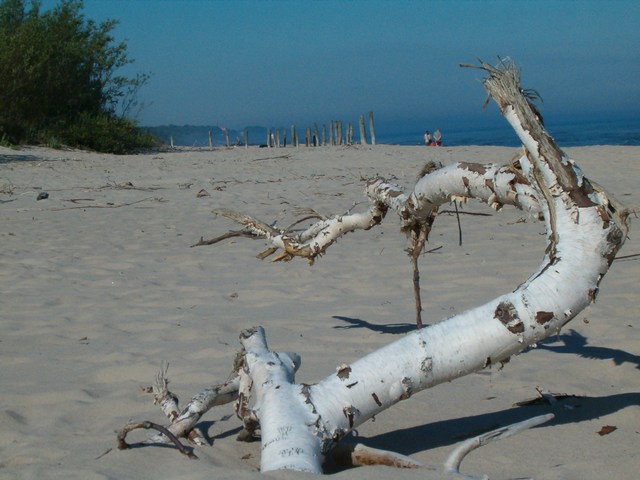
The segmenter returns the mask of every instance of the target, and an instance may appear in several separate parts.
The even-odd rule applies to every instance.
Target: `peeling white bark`
[[[355,228],[369,228],[380,220],[386,207],[395,210],[407,225],[420,219],[437,206],[459,196],[479,199],[494,205],[511,204],[535,214],[542,213],[548,232],[549,246],[543,262],[530,278],[516,289],[481,306],[411,334],[338,370],[317,384],[303,389],[290,385],[280,394],[289,415],[274,424],[265,408],[280,416],[279,409],[261,393],[260,423],[268,422],[270,432],[282,427],[306,426],[287,438],[278,438],[278,449],[266,449],[272,445],[263,443],[263,470],[278,468],[278,459],[264,457],[288,452],[305,442],[300,454],[283,468],[307,470],[320,453],[326,453],[348,432],[390,406],[422,390],[500,362],[556,332],[595,299],[599,284],[626,236],[626,213],[620,210],[604,191],[595,191],[582,173],[552,142],[516,84],[506,92],[491,82],[496,78],[505,80],[501,71],[491,70],[487,88],[494,96],[527,149],[519,161],[528,181],[509,168],[459,164],[435,171],[422,178],[410,194],[378,178],[367,185],[367,193],[374,200],[369,212],[324,220],[321,226],[296,238],[285,233],[272,238],[273,245],[312,259],[324,251],[339,236]],[[319,450],[310,449],[313,444],[313,436],[321,443]],[[295,404],[298,419],[293,419],[292,410]]]
[[[432,171],[420,179],[408,195],[399,187],[392,185],[381,179],[376,179],[368,184],[366,192],[373,199],[388,206],[397,212],[404,221],[408,221],[423,218],[434,208],[447,203],[454,199],[464,199],[471,198],[487,203],[494,209],[500,209],[504,205],[512,205],[522,209],[537,217],[540,211],[536,193],[526,178],[511,165],[503,166],[493,164],[483,165],[460,162]]]
[[[498,70],[483,64],[489,75],[484,84],[522,141],[526,149],[517,164],[504,167],[459,163],[438,169],[430,169],[409,193],[382,179],[371,180],[365,189],[372,203],[368,211],[323,219],[301,233],[281,231],[249,216],[227,211],[218,212],[243,224],[248,232],[267,238],[274,249],[283,249],[279,259],[302,255],[312,262],[341,236],[356,229],[368,229],[380,223],[390,208],[400,216],[403,230],[410,231],[426,219],[436,207],[455,198],[475,198],[497,208],[509,204],[543,217],[548,235],[548,246],[542,263],[529,279],[515,289],[483,305],[412,333],[348,365],[340,365],[335,372],[315,385],[295,385],[294,373],[299,363],[297,355],[269,352],[262,328],[258,327],[243,332],[241,339],[245,352],[243,370],[224,395],[233,396],[240,390],[238,410],[250,432],[259,420],[262,446],[261,471],[288,469],[320,473],[323,457],[351,430],[397,402],[407,399],[417,392],[503,361],[558,331],[596,298],[599,284],[625,239],[628,227],[626,210],[603,190],[590,182],[554,143],[543,127],[537,111],[527,100],[520,86],[517,71],[509,64]],[[448,465],[451,473],[459,473],[455,458]],[[202,404],[213,406],[219,391]],[[253,395],[254,405],[249,407],[248,395]]]
[[[262,451],[261,462],[261,471],[284,469],[321,473],[323,456],[320,446],[320,438],[315,435],[310,427],[318,420],[310,405],[304,401],[303,386],[294,384],[294,374],[300,361],[299,357],[294,354],[270,352],[267,347],[264,331],[261,326],[244,332],[241,338],[242,344],[246,351],[245,360],[246,372],[250,375],[254,385],[255,401],[254,412],[260,420]]]
[[[502,166],[494,164],[482,165],[459,162],[445,167],[437,167],[419,180],[412,191],[408,193],[401,187],[378,177],[368,182],[365,191],[371,202],[369,209],[364,212],[346,214],[320,220],[304,231],[298,233],[278,229],[247,215],[227,210],[218,210],[214,212],[242,224],[248,232],[268,240],[274,250],[267,251],[274,254],[276,248],[284,252],[276,260],[298,256],[307,258],[312,263],[341,237],[356,230],[368,230],[381,222],[389,209],[395,211],[402,220],[402,229],[409,227],[412,223],[424,219],[432,209],[453,200],[475,199],[487,203],[494,209],[501,209],[503,205],[512,205],[525,211],[538,218],[541,213],[535,190],[527,179],[512,165]]]
[[[305,413],[296,423],[311,425],[308,430],[322,441],[322,452],[328,452],[337,441],[354,428],[394,404],[421,390],[459,377],[504,360],[556,332],[595,299],[599,283],[624,239],[626,228],[623,218],[616,219],[617,213],[611,210],[607,196],[602,192],[591,194],[593,206],[578,207],[558,184],[557,178],[544,161],[525,155],[521,160],[524,171],[542,170],[539,198],[550,198],[551,204],[544,211],[551,247],[539,269],[520,287],[481,306],[409,335],[347,366],[340,367],[336,374],[307,389],[287,387],[287,411],[295,404]],[[414,193],[411,197],[396,194],[399,190],[382,182],[375,182],[370,187],[378,198],[401,199],[396,211],[404,212],[410,198],[429,205],[418,210],[426,211],[452,195],[460,193],[460,189],[429,196]],[[280,439],[279,451],[291,451],[301,442],[298,436]],[[468,195],[490,196],[488,192],[481,189],[467,191]],[[530,200],[534,196],[528,193],[513,197]],[[267,416],[261,401],[260,423]],[[299,467],[306,470],[309,462],[305,460]],[[299,468],[289,461],[286,468]],[[551,196],[542,190],[551,190]],[[309,417],[309,407],[314,415]]]
[[[166,428],[177,438],[186,437],[198,445],[204,445],[206,442],[203,435],[195,429],[195,425],[205,413],[215,406],[227,404],[237,400],[240,380],[237,375],[222,384],[207,388],[195,395],[181,412],[178,407],[177,399],[174,395],[167,391],[160,401],[156,396],[156,403],[159,403],[162,410],[167,416],[171,422]],[[146,443],[172,443],[166,436],[159,434],[148,439]]]

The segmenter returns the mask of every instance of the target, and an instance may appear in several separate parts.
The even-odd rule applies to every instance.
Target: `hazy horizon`
[[[504,128],[506,130],[513,131],[502,116],[487,113],[484,119],[481,115],[464,118],[460,117],[452,117],[439,122],[434,122],[429,120],[425,122],[407,119],[397,121],[380,119],[374,113],[375,127],[378,132],[384,131],[386,135],[400,135],[407,132],[417,132],[427,130],[433,131],[437,128],[458,131],[471,130],[494,129]],[[556,115],[545,117],[546,125],[556,126],[588,124],[596,124],[602,122],[622,123],[640,125],[640,118],[635,114],[624,114],[583,116],[567,115]],[[349,118],[322,119],[298,124],[291,123],[278,125],[268,124],[261,125],[255,124],[248,124],[229,128],[239,132],[246,128],[281,129],[289,129],[294,126],[299,129],[310,127],[315,123],[320,127],[325,124],[328,128],[331,120],[342,120],[345,124],[350,121],[356,130],[359,117]],[[166,123],[162,124],[140,124],[143,128],[164,127],[213,127],[226,128],[225,126],[211,123],[196,124],[192,123],[179,124],[173,123]],[[367,112],[362,112],[365,116],[366,129],[369,130]]]
[[[624,119],[602,118],[592,118],[581,121],[573,119],[558,120],[553,118],[546,122],[547,130],[561,147],[595,145],[640,145],[640,118],[634,117]],[[514,131],[503,118],[495,124],[479,123],[453,123],[428,128],[432,131],[441,126],[445,146],[494,145],[519,147],[521,143]],[[227,134],[217,125],[162,125],[142,127],[160,139],[165,144],[172,144],[176,146],[209,147],[209,134],[213,134],[213,142],[216,147],[226,144]],[[412,124],[402,127],[397,125],[392,129],[376,126],[376,139],[378,144],[398,145],[423,145],[424,126]],[[286,144],[291,145],[291,126],[269,127],[255,126],[247,126],[250,145],[265,145],[269,128],[272,134],[279,130],[281,140],[290,139]],[[229,140],[233,145],[237,141],[243,144],[245,139],[244,129],[228,129]],[[354,124],[354,143],[360,143],[360,136],[357,128]],[[296,125],[299,137],[303,137],[306,126]],[[367,142],[371,142],[371,133],[367,122],[366,134]],[[320,133],[323,126],[329,125],[318,123]]]

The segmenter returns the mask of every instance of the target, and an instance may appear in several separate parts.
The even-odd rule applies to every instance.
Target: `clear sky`
[[[355,122],[361,113],[374,112],[377,126],[393,130],[460,123],[494,123],[499,121],[496,106],[481,110],[485,97],[479,70],[459,68],[459,63],[474,63],[479,58],[495,64],[498,56],[511,56],[522,69],[523,87],[536,89],[543,97],[542,111],[546,118],[634,117],[640,108],[640,1],[636,0],[530,0],[407,1],[403,0],[338,1],[278,0],[85,0],[85,16],[97,20],[113,18],[121,22],[113,32],[118,40],[125,40],[134,65],[122,73],[146,72],[153,75],[139,96],[146,104],[138,118],[142,125],[181,124],[201,125],[286,127],[294,123],[301,127],[336,119]],[[57,2],[50,0],[43,1],[45,10]]]

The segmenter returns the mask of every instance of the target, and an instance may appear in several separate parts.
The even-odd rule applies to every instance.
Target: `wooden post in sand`
[[[228,129],[225,128],[224,130],[226,142],[226,147],[228,148],[230,147],[230,143]]]
[[[319,132],[317,123],[314,122],[313,126],[314,140],[314,146],[318,146],[320,145],[319,136]]]
[[[359,118],[359,126],[360,138],[360,142],[363,146],[367,144],[365,126],[365,122],[364,115],[361,114]]]
[[[305,130],[305,146],[308,147],[310,146],[310,129],[308,126]]]
[[[212,130],[209,130],[208,133],[209,149],[212,150],[213,150],[213,143]]]
[[[248,128],[245,128],[244,133],[244,138],[245,148],[248,148],[249,140],[248,132]]]
[[[322,126],[322,145],[325,146],[326,146],[327,142],[326,141],[326,126],[324,123]]]
[[[291,126],[292,146],[297,147],[299,146],[299,143],[297,131],[295,125],[293,125]]]
[[[372,111],[371,110],[368,114],[369,120],[369,128],[370,132],[371,142],[372,145],[376,145],[376,140],[374,124],[374,116]]]
[[[276,145],[279,149],[281,147],[280,136],[280,130],[278,129],[276,129]]]

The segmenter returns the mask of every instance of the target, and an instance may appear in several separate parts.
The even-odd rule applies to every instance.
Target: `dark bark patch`
[[[604,207],[600,205],[596,208],[597,212],[601,219],[603,223],[603,229],[607,229],[609,227],[610,223],[610,217],[608,213]]]
[[[431,373],[433,366],[433,364],[432,357],[427,357],[422,360],[421,365],[421,367],[420,365],[421,370],[425,375]]]
[[[459,162],[461,163],[459,165],[461,169],[463,169],[476,173],[480,175],[484,175],[487,171],[486,167],[480,164],[463,162]]]
[[[351,371],[351,367],[347,365],[342,365],[344,366],[340,366],[337,370],[337,376],[342,380],[348,379]]]
[[[419,179],[433,172],[442,168],[442,164],[431,161],[428,161],[424,166],[418,175],[417,179]]]
[[[599,290],[596,286],[596,288],[590,289],[588,292],[588,298],[590,301],[591,302],[595,302]]]
[[[511,333],[516,334],[524,332],[524,325],[518,316],[516,309],[512,303],[503,301],[496,308],[494,314],[494,318],[498,319]]]
[[[607,262],[610,267],[619,249],[623,242],[623,233],[621,229],[616,227],[610,229],[607,235],[607,243],[610,247],[608,251],[603,255]]]
[[[553,312],[540,311],[536,313],[536,322],[541,325],[544,325],[550,321],[554,318],[554,316]]]
[[[567,172],[567,176],[574,175],[576,187],[570,188],[566,188],[570,197],[578,207],[589,208],[597,205],[588,196],[594,192],[592,185],[584,177],[581,185],[577,187],[577,179],[575,175],[575,172],[570,165],[562,165]]]
[[[404,377],[401,382],[403,388],[403,392],[401,396],[400,395],[400,400],[404,400],[410,398],[413,392],[413,384],[412,380],[408,377]]]
[[[515,334],[519,334],[524,332],[524,324],[520,321],[517,322],[517,323],[507,326],[507,328],[511,333]]]
[[[485,185],[490,191],[495,192],[495,187],[494,183],[492,179],[486,179],[484,183],[485,183]]]
[[[510,302],[506,302],[502,301],[497,307],[494,313],[494,317],[501,321],[502,323],[506,325],[513,321],[513,320],[517,318],[517,313],[514,306]]]
[[[376,393],[372,393],[372,397],[377,405],[377,406],[381,407],[382,406],[382,402],[379,399]]]
[[[349,429],[352,429],[354,424],[354,419],[357,411],[353,406],[349,405],[349,406],[343,408],[343,413],[347,419],[349,423]]]
[[[514,177],[508,183],[511,187],[511,188],[515,189],[515,185],[519,184],[524,185],[531,185],[527,178],[519,174],[514,174]]]

